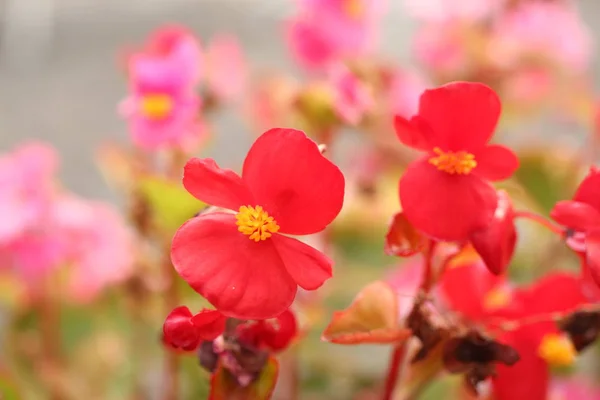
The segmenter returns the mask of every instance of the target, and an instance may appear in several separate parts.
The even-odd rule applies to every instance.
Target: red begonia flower
[[[215,310],[204,309],[194,316],[186,306],[180,306],[171,311],[164,322],[163,329],[163,336],[164,342],[174,348],[189,351],[196,349],[202,341],[212,340],[224,332],[226,319],[219,311]]]
[[[262,320],[251,323],[243,324],[238,326],[238,336],[240,341],[259,349],[266,349],[275,352],[281,351],[287,347],[296,336],[298,332],[297,320],[293,312],[288,309],[281,314],[277,318],[270,320]]]
[[[585,264],[584,267],[599,287],[600,285],[600,171],[594,168],[592,168],[587,176],[581,183],[573,199],[569,201],[561,201],[557,203],[551,212],[551,217],[559,223],[573,230],[567,241],[573,250],[583,255]]]
[[[344,178],[339,168],[322,155],[316,143],[299,130],[278,128],[269,130],[256,140],[245,159],[241,177],[230,170],[222,169],[211,159],[191,159],[185,167],[183,183],[187,190],[199,200],[237,213],[218,212],[203,214],[190,220],[179,229],[173,240],[171,256],[176,270],[190,285],[225,315],[242,319],[263,319],[275,317],[287,309],[294,300],[298,286],[310,291],[318,288],[332,275],[332,261],[322,253],[295,239],[281,234],[304,235],[316,233],[324,229],[340,213],[344,195]]]
[[[510,198],[505,191],[498,190],[498,204],[493,218],[490,224],[485,228],[472,232],[469,236],[469,240],[477,252],[481,257],[489,270],[496,275],[503,273],[510,262],[516,245],[517,235],[514,220],[514,212]]]
[[[443,240],[465,240],[471,232],[487,227],[494,215],[497,204],[496,192],[487,181],[503,180],[511,176],[518,166],[518,159],[510,149],[499,145],[488,145],[497,123],[501,109],[499,98],[493,90],[483,84],[467,82],[454,82],[425,92],[421,95],[418,114],[409,120],[397,115],[395,119],[395,128],[400,141],[406,145],[427,152],[425,156],[410,164],[400,181],[400,197],[403,211],[410,222],[417,228],[432,237]]]

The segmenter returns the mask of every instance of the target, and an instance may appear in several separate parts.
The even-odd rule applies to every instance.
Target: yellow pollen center
[[[489,311],[498,309],[508,305],[511,299],[511,293],[509,289],[504,287],[500,287],[490,290],[486,295],[483,302],[484,308]]]
[[[570,339],[564,335],[553,333],[544,336],[538,350],[539,356],[548,362],[551,366],[560,367],[564,367],[572,365],[574,363],[577,353],[576,349]]]
[[[451,174],[458,174],[465,175],[470,173],[477,165],[474,154],[462,151],[456,152],[449,151],[445,152],[436,146],[433,150],[437,156],[431,157],[428,162],[439,170]]]
[[[141,100],[140,108],[143,115],[150,119],[157,120],[163,119],[168,116],[171,112],[173,108],[173,102],[171,97],[167,95],[161,94],[153,94],[151,95],[144,96]]]
[[[357,19],[361,17],[364,13],[364,7],[363,0],[343,0],[343,6],[344,10],[349,17],[353,19]]]
[[[267,239],[272,236],[272,233],[276,233],[280,228],[274,220],[261,206],[251,207],[253,206],[241,206],[238,213],[236,215],[238,231],[248,236],[250,240],[254,240],[256,242]]]

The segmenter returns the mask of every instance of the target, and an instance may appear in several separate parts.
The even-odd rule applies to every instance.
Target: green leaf
[[[18,400],[23,399],[17,388],[17,385],[5,371],[0,370],[0,399],[5,400]]]
[[[226,369],[221,366],[219,366],[213,375],[211,385],[211,392],[209,400],[267,400],[271,398],[277,380],[279,367],[276,358],[270,357],[260,374],[251,384],[245,387],[241,387],[234,376]]]
[[[168,232],[173,232],[179,228],[184,222],[191,218],[207,205],[196,199],[185,190],[180,182],[174,182],[152,176],[145,176],[139,183],[139,188],[142,195],[150,206],[155,222],[159,228]]]

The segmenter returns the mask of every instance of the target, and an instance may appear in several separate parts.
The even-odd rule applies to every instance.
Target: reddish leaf
[[[427,243],[427,238],[424,236],[410,224],[402,212],[401,212],[394,215],[387,234],[386,236],[385,249],[386,254],[403,257],[408,257],[420,252],[423,251]]]
[[[267,400],[271,398],[274,389],[277,381],[279,368],[277,359],[270,357],[257,378],[248,385],[244,387],[241,386],[236,378],[231,372],[220,365],[218,367],[212,376],[211,383],[211,391],[209,396],[209,400]]]
[[[333,343],[344,344],[377,343],[382,344],[393,343],[407,339],[412,335],[410,330],[399,326],[399,316],[397,295],[389,284],[381,281],[376,281],[366,286],[356,297],[351,305],[346,310],[335,312],[330,323],[322,334],[322,339]]]

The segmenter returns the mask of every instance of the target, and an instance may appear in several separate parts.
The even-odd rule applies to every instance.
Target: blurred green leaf
[[[245,400],[249,399],[258,400],[265,400],[270,399],[277,380],[279,367],[277,360],[272,357],[270,357],[260,374],[249,386],[242,387],[238,384],[237,380],[229,371],[222,367],[218,367],[213,376],[211,384],[211,393],[210,400]]]
[[[7,372],[0,370],[0,399],[5,400],[18,400],[23,399],[19,391],[15,382],[10,377]]]
[[[174,182],[152,176],[145,176],[139,183],[139,188],[141,193],[150,206],[155,222],[159,228],[168,232],[173,232],[181,226],[186,221],[191,218],[206,206],[206,205],[193,197],[184,189],[180,182]]]

